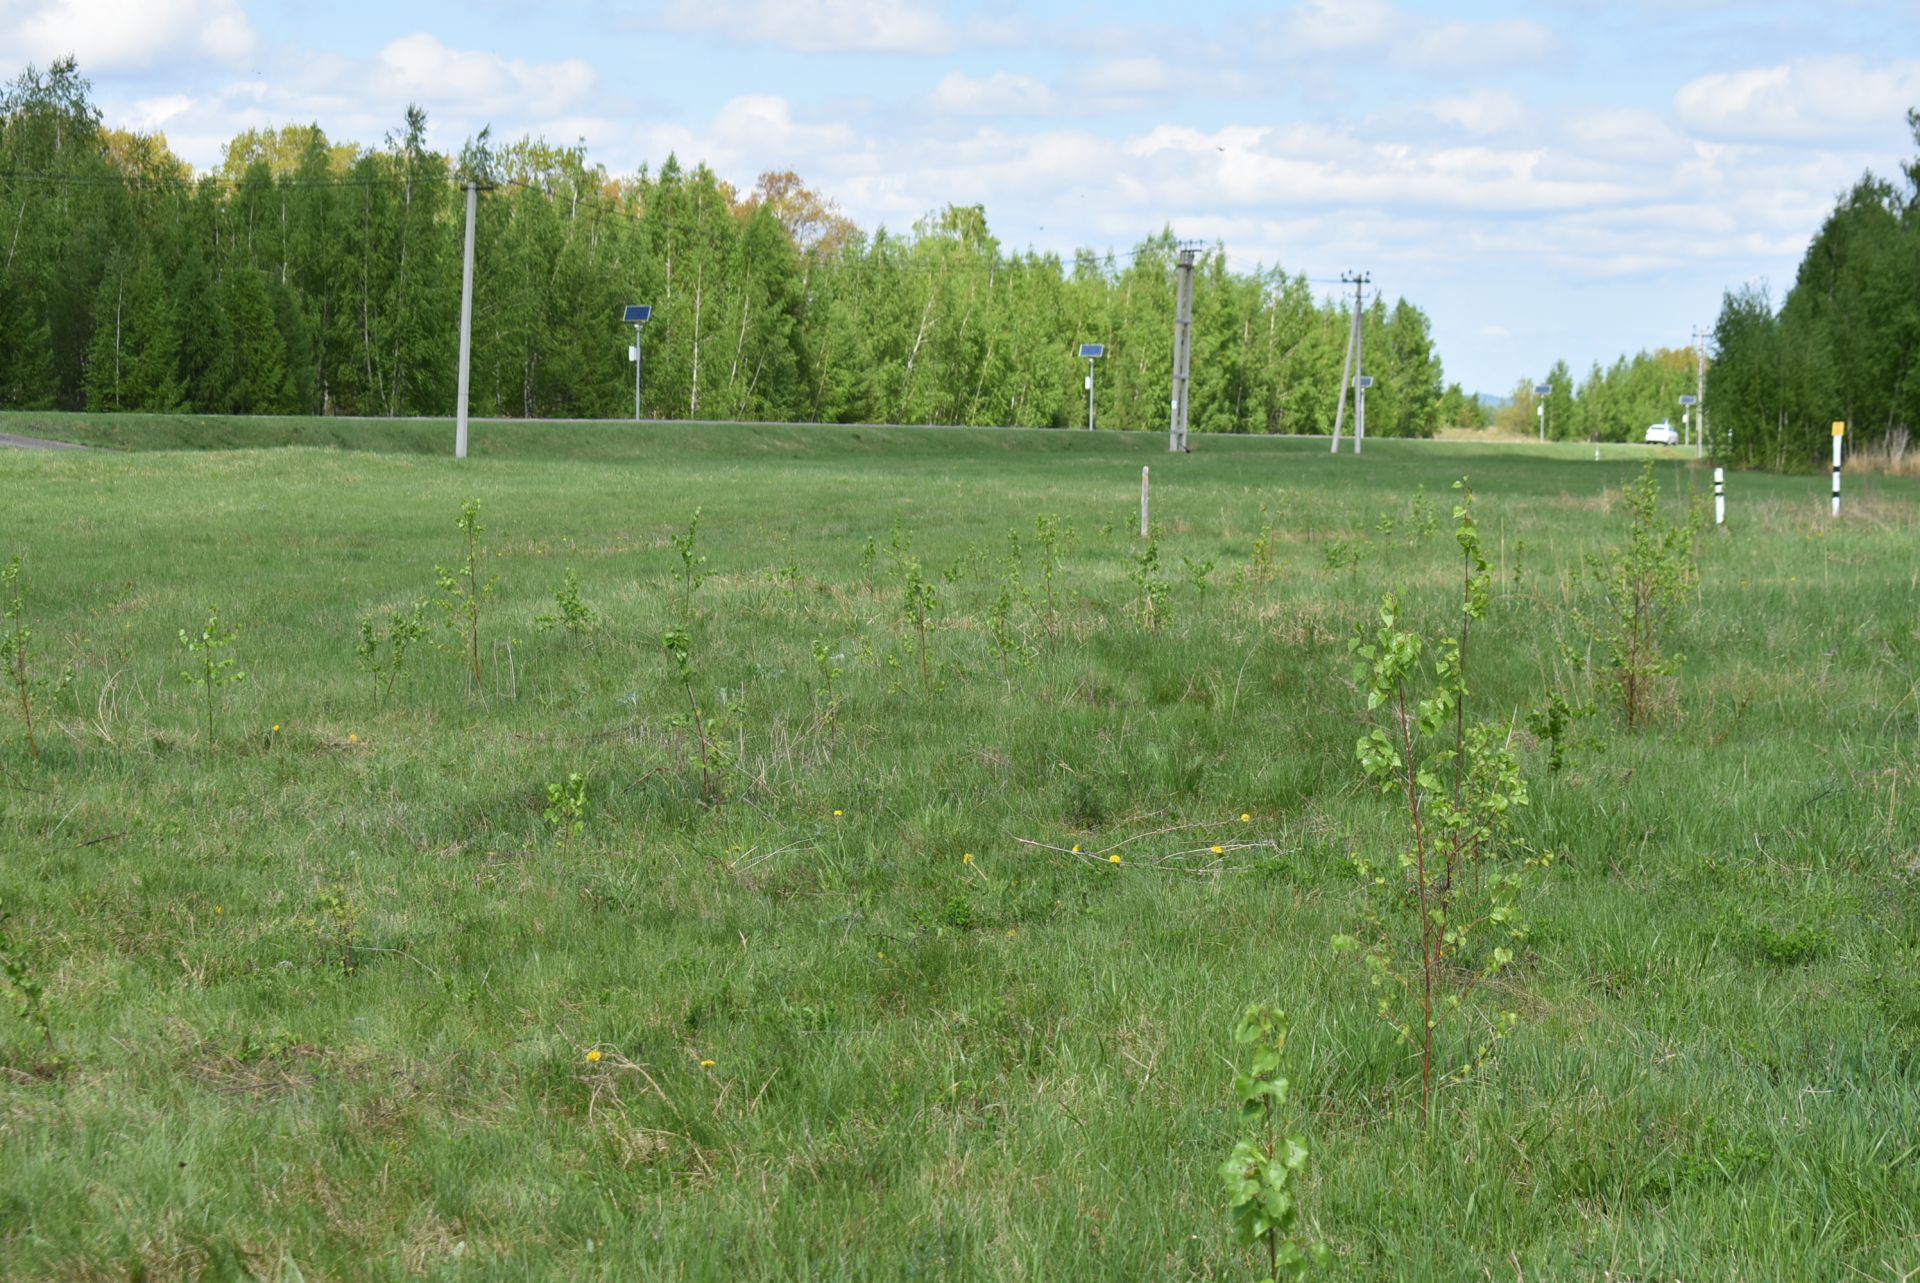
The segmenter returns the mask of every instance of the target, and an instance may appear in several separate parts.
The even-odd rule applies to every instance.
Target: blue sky
[[[448,151],[489,122],[498,136],[580,140],[615,174],[679,153],[745,188],[763,169],[792,168],[864,225],[902,228],[943,203],[981,203],[1005,246],[1125,248],[1160,227],[1225,245],[1237,266],[1274,263],[1319,279],[1366,267],[1389,297],[1405,296],[1428,311],[1450,379],[1499,393],[1563,356],[1577,369],[1644,347],[1687,344],[1693,324],[1711,325],[1725,287],[1761,280],[1781,294],[1834,196],[1868,167],[1890,178],[1916,151],[1903,112],[1920,104],[1920,4],[1913,0],[1806,3],[1706,0],[1437,4],[1406,0],[1313,0],[1255,7],[1213,3],[940,4],[939,0],[695,0],[297,4],[282,0],[0,0],[0,69],[75,52],[111,124],[163,132],[186,160],[208,168],[240,127],[316,120],[335,138],[376,144],[412,100],[428,109],[434,141]]]

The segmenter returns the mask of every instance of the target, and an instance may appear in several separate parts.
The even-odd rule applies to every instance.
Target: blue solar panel
[[[1552,385],[1535,385],[1533,391],[1536,396],[1547,396],[1552,394]]]
[[[1363,389],[1370,389],[1374,384],[1374,380],[1372,376],[1363,376],[1355,377],[1354,383],[1356,387]]]
[[[649,322],[652,309],[651,305],[628,305],[624,308],[623,317],[623,323],[638,324]]]
[[[1098,358],[1104,356],[1104,344],[1092,343],[1079,345],[1079,355],[1084,358]]]

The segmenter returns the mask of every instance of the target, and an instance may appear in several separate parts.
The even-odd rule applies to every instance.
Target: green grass
[[[0,553],[26,555],[36,646],[77,673],[31,763],[16,719],[0,724],[0,894],[14,951],[44,984],[56,1048],[0,1006],[0,1278],[1203,1279],[1252,1277],[1257,1260],[1229,1242],[1215,1168],[1239,1135],[1226,1056],[1238,1011],[1266,999],[1294,1013],[1298,1123],[1315,1147],[1303,1204],[1341,1279],[1887,1279],[1920,1263],[1920,485],[1867,481],[1829,523],[1822,479],[1735,476],[1732,533],[1704,541],[1699,604],[1674,639],[1689,658],[1655,727],[1631,736],[1609,715],[1580,723],[1568,769],[1552,776],[1523,716],[1551,690],[1588,697],[1573,620],[1583,557],[1618,539],[1618,491],[1638,462],[1565,449],[1375,442],[1360,462],[1311,443],[1198,438],[1194,456],[1168,457],[1158,436],[760,427],[482,426],[467,464],[447,460],[451,425],[6,417],[0,430],[110,444],[115,452],[0,453]],[[1457,475],[1471,472],[1498,587],[1475,649],[1479,711],[1518,726],[1534,798],[1520,833],[1560,861],[1531,884],[1532,946],[1475,1009],[1520,1011],[1519,1029],[1420,1126],[1417,1065],[1375,1019],[1365,979],[1326,944],[1360,915],[1347,853],[1393,857],[1403,821],[1358,779],[1346,640],[1389,586],[1405,586],[1416,623],[1441,630],[1457,561],[1444,511]],[[430,596],[466,497],[478,497],[500,586],[486,609],[481,688],[438,652],[381,708],[352,656],[359,618]],[[698,507],[707,570],[689,624],[704,714],[721,719],[735,756],[722,803],[706,806],[661,634],[683,618],[672,536]],[[1014,528],[1034,592],[1039,513],[1071,526],[1051,633],[1035,606],[1013,615],[1036,657],[1003,675],[986,627]],[[238,625],[242,668],[209,755],[176,635],[215,608]],[[1174,621],[1149,638],[1130,611],[1139,465],[1151,464]],[[895,519],[939,591],[932,694],[922,691],[887,547]],[[567,566],[608,622],[585,644],[535,627]],[[591,814],[571,843],[542,821],[547,784],[587,774]],[[1236,591],[1266,505],[1280,535],[1272,582]],[[1156,855],[1248,841],[1215,877],[1153,866]],[[813,640],[844,656],[838,729],[823,719]],[[1089,850],[1179,823],[1203,827],[1134,843],[1115,867],[1020,842]],[[1327,541],[1365,538],[1358,567],[1328,571]],[[1434,534],[1409,532],[1419,486],[1442,512]],[[1203,599],[1181,558],[1218,562]],[[1668,498],[1705,475],[1663,463]],[[287,443],[356,449],[177,449]]]

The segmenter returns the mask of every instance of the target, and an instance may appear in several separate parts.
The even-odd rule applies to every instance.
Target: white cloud
[[[71,53],[78,59],[83,74],[154,65],[184,55],[196,55],[229,65],[242,62],[255,53],[259,40],[239,0],[0,0],[0,61],[15,65],[29,61],[43,63]]]
[[[1527,119],[1527,113],[1517,96],[1509,92],[1479,88],[1464,96],[1442,99],[1429,104],[1427,110],[1435,118],[1477,135],[1502,133],[1515,129]]]
[[[1675,110],[1684,125],[1710,135],[1745,139],[1810,140],[1830,137],[1837,132],[1878,131],[1900,124],[1906,110],[1920,102],[1920,60],[1906,59],[1872,65],[1855,55],[1792,60],[1786,63],[1704,75],[1686,84],[1675,95]]]
[[[744,186],[765,170],[792,169],[810,178],[823,171],[843,172],[847,164],[866,150],[851,128],[842,122],[815,123],[797,118],[787,100],[773,95],[745,95],[728,100],[708,123],[698,128],[669,123],[626,133],[623,143],[640,151],[635,163],[656,163],[672,152],[686,165],[705,163],[720,176]]]
[[[1453,21],[1433,24],[1414,19],[1407,34],[1393,44],[1392,57],[1398,64],[1429,70],[1506,68],[1551,59],[1558,54],[1559,44],[1550,30],[1537,22],[1517,19],[1488,22]]]
[[[168,122],[190,110],[194,105],[194,100],[189,96],[176,94],[140,100],[132,104],[131,118],[127,122],[135,132],[152,133],[162,131]]]
[[[941,114],[987,116],[1035,115],[1053,111],[1056,97],[1045,84],[1029,76],[999,72],[985,78],[976,78],[955,70],[943,77],[926,99],[928,107]]]
[[[1485,22],[1435,19],[1386,0],[1304,0],[1282,15],[1278,29],[1283,52],[1293,54],[1347,54],[1385,60],[1402,67],[1442,73],[1504,67],[1554,57],[1560,48],[1550,29],[1526,18]]]
[[[1234,127],[1207,133],[1184,126],[1162,125],[1128,142],[1126,153],[1173,180],[1176,175],[1195,204],[1286,206],[1332,205],[1414,209],[1479,210],[1491,213],[1540,212],[1617,203],[1640,194],[1631,182],[1563,173],[1545,149],[1477,146],[1418,146],[1408,142],[1368,140],[1340,131],[1305,128]]]
[[[598,78],[589,63],[576,59],[533,65],[521,59],[509,59],[490,53],[450,48],[431,34],[418,33],[390,42],[376,54],[374,84],[386,97],[420,102],[429,109],[485,114],[499,105],[536,116],[549,116],[570,109],[590,95]]]
[[[632,142],[632,126],[607,114],[593,66],[577,58],[541,63],[448,46],[431,34],[418,33],[393,40],[365,59],[320,52],[269,61],[266,74],[238,77],[202,66],[196,74],[165,77],[164,92],[130,93],[122,101],[103,93],[100,102],[108,124],[164,133],[175,153],[202,170],[218,167],[226,145],[240,130],[317,121],[333,140],[375,146],[400,128],[405,107],[415,102],[428,112],[428,144],[449,154],[489,123],[502,140],[527,132],[560,143],[584,139],[599,159]],[[133,79],[144,88],[159,78],[148,75]]]
[[[1136,95],[1157,93],[1171,87],[1173,78],[1167,66],[1160,58],[1152,56],[1136,56],[1108,60],[1089,68],[1078,77],[1078,84],[1089,92],[1110,95]]]
[[[741,43],[768,43],[807,53],[854,51],[927,54],[947,51],[956,42],[953,28],[939,12],[914,0],[668,0],[657,19],[670,30],[706,34]]]

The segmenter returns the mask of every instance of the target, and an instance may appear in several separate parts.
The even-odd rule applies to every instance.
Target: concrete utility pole
[[[466,185],[465,232],[460,330],[457,403],[456,459],[465,459],[468,453],[468,423],[470,375],[472,306],[474,279],[476,210],[479,184],[470,178]]]
[[[1364,359],[1364,305],[1358,285],[1356,291],[1355,358],[1355,415],[1354,452],[1357,457],[1362,451],[1366,426],[1365,398],[1367,389],[1371,384],[1371,379],[1365,374]],[[1363,273],[1363,285],[1366,278]]]
[[[1184,245],[1179,250],[1177,264],[1179,275],[1173,358],[1173,381],[1169,451],[1186,452],[1188,448],[1188,430],[1193,288],[1192,276],[1197,256],[1196,248]]]
[[[1355,357],[1361,342],[1362,312],[1361,290],[1370,280],[1370,273],[1344,272],[1340,279],[1343,284],[1352,283],[1355,288],[1355,299],[1339,390],[1331,452],[1337,454],[1340,444],[1346,408],[1348,390],[1353,384]],[[1356,402],[1360,401],[1360,390],[1354,387]],[[1356,435],[1356,454],[1358,451],[1358,439]]]

